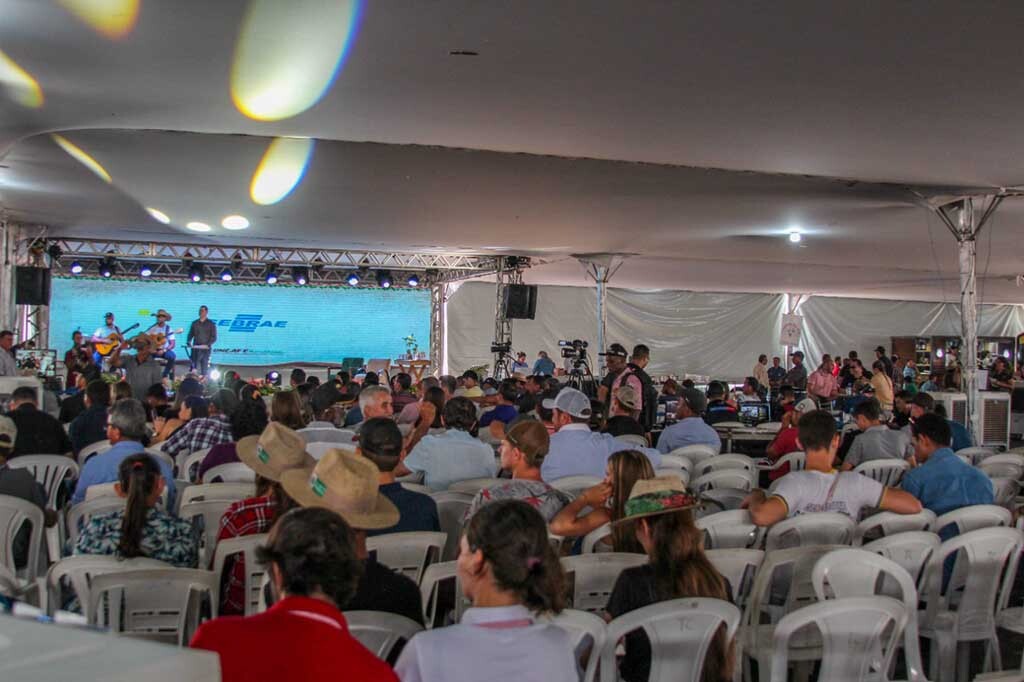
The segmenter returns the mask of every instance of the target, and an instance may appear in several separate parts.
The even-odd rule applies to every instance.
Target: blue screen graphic
[[[308,287],[77,278],[53,278],[50,317],[50,347],[58,349],[60,358],[71,345],[71,334],[78,329],[88,337],[102,325],[105,312],[113,312],[120,329],[141,323],[128,337],[156,323],[152,314],[162,307],[172,314],[171,328],[184,330],[177,335],[178,355],[183,358],[187,332],[201,304],[209,307],[209,317],[217,323],[218,340],[213,349],[212,363],[230,365],[275,365],[294,362],[339,363],[346,357],[399,359],[406,351],[405,336],[414,335],[421,351],[429,354],[430,294],[429,290]]]

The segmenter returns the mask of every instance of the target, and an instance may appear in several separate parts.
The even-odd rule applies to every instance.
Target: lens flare
[[[197,221],[187,222],[186,227],[188,229],[197,232],[210,232],[212,228],[208,224],[201,222]]]
[[[132,31],[137,22],[140,4],[139,0],[59,0],[59,4],[72,13],[99,33],[111,39],[120,39]]]
[[[270,205],[281,201],[299,184],[306,170],[313,151],[314,140],[306,138],[276,138],[270,144],[254,174],[251,182],[250,195],[254,202],[261,205]]]
[[[22,68],[0,49],[0,83],[10,92],[13,99],[22,106],[29,108],[40,108],[44,102],[44,96],[41,88],[35,78]]]
[[[230,215],[223,218],[221,223],[224,228],[230,230],[242,230],[248,228],[250,224],[249,220],[240,215]]]
[[[108,172],[104,169],[100,163],[79,147],[71,142],[63,136],[56,134],[52,134],[51,137],[63,150],[107,183],[112,183],[112,179]]]
[[[169,216],[163,212],[155,208],[150,207],[146,207],[145,210],[156,220],[164,224],[169,224],[170,220]]]
[[[327,91],[340,71],[357,30],[361,14],[362,0],[294,0],[288,3],[277,0],[251,0],[236,43],[230,83],[231,97],[237,109],[246,116],[255,120],[274,121],[297,115],[315,105]]]

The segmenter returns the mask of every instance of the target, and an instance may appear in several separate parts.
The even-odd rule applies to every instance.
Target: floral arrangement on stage
[[[418,342],[414,334],[411,333],[404,337],[403,340],[407,349],[407,357],[411,359],[415,358],[418,351]]]
[[[264,378],[250,377],[246,382],[256,387],[262,396],[271,396],[283,390],[282,387],[269,382]]]

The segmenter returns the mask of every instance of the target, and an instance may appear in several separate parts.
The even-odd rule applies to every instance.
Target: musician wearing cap
[[[107,312],[104,317],[104,325],[96,329],[90,339],[91,344],[108,344],[114,341],[120,341],[123,347],[123,338],[121,330],[115,323],[115,315],[111,312]],[[99,350],[95,350],[93,354],[93,360],[97,366],[102,366],[104,355],[99,352]]]
[[[174,350],[176,343],[173,329],[168,324],[172,318],[171,314],[162,308],[152,315],[156,318],[156,323],[144,331],[154,339],[154,348],[153,355],[157,358],[162,358],[166,363],[163,373],[163,377],[170,377],[173,382],[176,356]]]

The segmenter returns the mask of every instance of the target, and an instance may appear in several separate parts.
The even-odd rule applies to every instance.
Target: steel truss
[[[507,316],[504,304],[506,290],[509,285],[522,283],[522,269],[529,266],[529,260],[518,257],[505,257],[500,258],[495,271],[496,287],[496,301],[494,346],[505,345],[510,349],[507,353],[501,352],[494,354],[494,363],[491,374],[495,378],[499,380],[506,378],[511,375],[511,359],[512,355],[511,344],[512,322]]]

